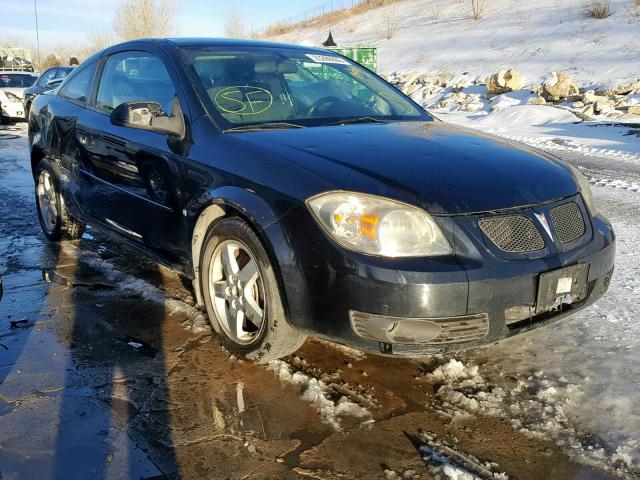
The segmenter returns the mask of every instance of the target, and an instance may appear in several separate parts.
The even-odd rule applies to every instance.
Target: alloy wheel
[[[263,280],[256,260],[247,247],[237,240],[227,240],[220,243],[214,250],[210,265],[209,292],[213,307],[219,324],[229,338],[239,345],[248,345],[254,342],[261,334],[265,324],[266,306],[266,298]]]
[[[52,176],[50,174],[47,170],[44,170],[39,173],[37,188],[36,190],[37,194],[38,207],[41,215],[43,227],[47,234],[51,235],[55,230],[58,220],[57,194]]]

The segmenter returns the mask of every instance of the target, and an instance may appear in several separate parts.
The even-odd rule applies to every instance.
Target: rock
[[[434,79],[429,75],[427,74],[423,74],[418,77],[418,81],[421,83],[425,84],[429,84],[434,83]]]
[[[537,96],[530,99],[529,99],[527,103],[531,105],[544,105],[547,103],[545,99],[541,96]]]
[[[628,83],[616,86],[608,89],[602,90],[597,91],[596,94],[604,96],[615,95],[624,95],[632,92],[635,90],[640,89],[640,79],[635,80],[635,81]]]
[[[612,103],[608,97],[604,96],[597,96],[596,94],[596,99],[594,108],[595,112],[599,114],[603,114],[607,113],[613,109]]]
[[[593,90],[589,90],[584,93],[582,100],[585,104],[592,104],[596,102],[596,96],[594,91]]]
[[[477,95],[470,95],[463,101],[462,101],[458,110],[472,113],[476,112],[484,107],[483,103]]]
[[[520,90],[524,84],[521,77],[513,68],[508,70],[501,70],[497,73],[486,78],[486,85],[489,93],[496,94],[506,93],[512,91]]]
[[[576,85],[572,83],[570,76],[561,72],[554,72],[545,80],[544,89],[546,94],[547,100],[554,101],[558,101],[562,99],[567,99],[570,95],[579,93],[579,89]]]
[[[414,91],[416,90],[416,86],[419,87],[417,80],[420,75],[421,74],[416,73],[410,74],[406,77],[402,83],[403,84],[401,90],[404,94],[408,94],[409,90]]]
[[[576,108],[582,108],[586,105],[581,101],[576,101],[572,103],[572,106]]]
[[[414,83],[403,87],[403,93],[408,96],[411,96],[416,93],[420,91],[423,87],[420,83]]]
[[[607,113],[607,117],[610,118],[616,118],[620,117],[624,115],[624,113],[614,109]]]
[[[472,84],[471,79],[464,75],[460,75],[452,78],[449,82],[449,86],[455,91],[459,92],[468,87]]]
[[[592,105],[588,105],[582,110],[581,114],[590,117],[592,120],[595,113],[594,110],[594,106]]]
[[[628,113],[634,115],[640,115],[640,105],[633,105],[628,108]]]

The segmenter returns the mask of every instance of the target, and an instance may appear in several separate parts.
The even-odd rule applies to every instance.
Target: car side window
[[[39,86],[46,86],[49,81],[55,78],[56,74],[59,69],[53,68],[50,69],[45,71],[40,77],[37,84]]]
[[[91,94],[92,82],[97,65],[97,62],[94,63],[77,72],[73,77],[68,80],[62,89],[60,95],[66,98],[86,103],[89,99]]]
[[[164,113],[170,115],[173,100],[177,94],[170,77],[161,59],[151,53],[135,51],[137,52],[123,52],[112,55],[106,62],[99,85],[97,98],[96,107],[109,113],[123,103],[133,101],[149,101],[159,103]]]

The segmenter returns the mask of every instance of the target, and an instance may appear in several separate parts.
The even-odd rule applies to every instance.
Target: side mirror
[[[117,106],[112,112],[110,118],[113,125],[152,131],[176,137],[181,140],[185,138],[185,125],[183,115],[178,102],[177,98],[173,99],[171,116],[167,116],[163,111],[159,103],[151,101],[136,101],[126,102]]]

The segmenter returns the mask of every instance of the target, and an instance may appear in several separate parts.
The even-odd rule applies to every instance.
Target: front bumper
[[[315,225],[305,224],[303,212],[284,219],[285,225],[300,233],[290,238],[296,261],[303,271],[304,284],[291,285],[284,276],[291,323],[309,333],[369,352],[395,355],[416,356],[469,349],[492,343],[566,318],[600,298],[608,288],[615,262],[615,235],[609,222],[601,215],[591,218],[583,241],[565,250],[551,246],[533,255],[496,255],[477,234],[477,219],[472,216],[439,218],[440,225],[455,246],[456,253],[453,257],[428,259],[386,259],[347,252],[334,244]],[[563,304],[552,310],[536,312],[540,274],[578,264],[588,264],[585,295],[572,304]],[[407,332],[420,321],[435,323],[441,326],[442,335],[429,341],[413,342]],[[376,336],[384,329],[384,319],[398,327],[397,335]],[[416,329],[415,338],[428,338],[432,324]],[[302,302],[309,306],[305,315],[300,315]],[[585,215],[585,219],[590,218],[577,196]],[[404,326],[397,320],[410,320]]]
[[[0,106],[1,111],[3,117],[13,119],[24,119],[25,115],[23,106],[22,102],[17,102],[3,101]]]

